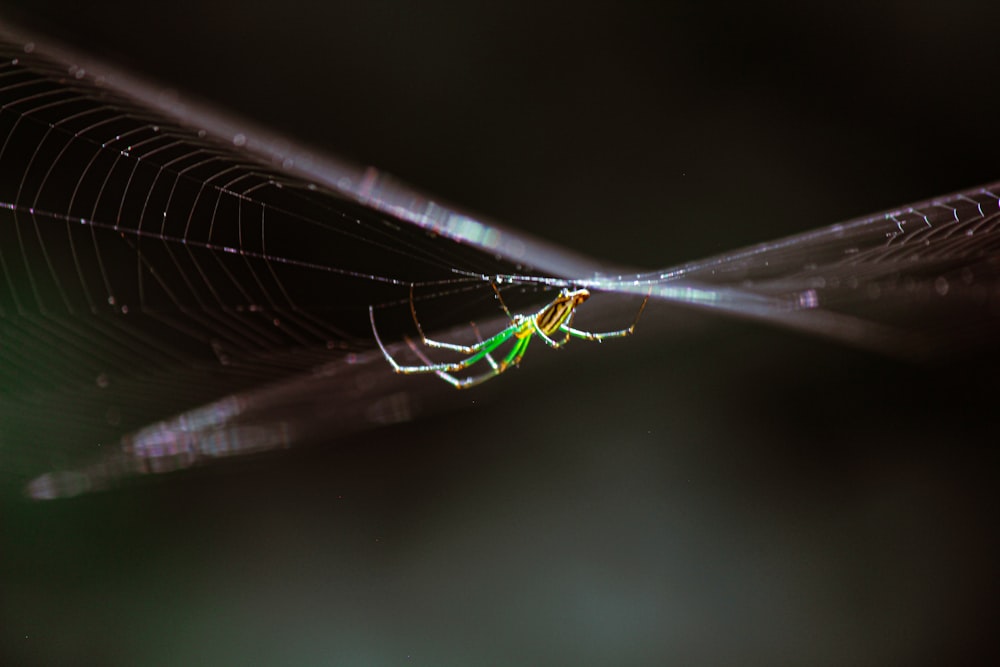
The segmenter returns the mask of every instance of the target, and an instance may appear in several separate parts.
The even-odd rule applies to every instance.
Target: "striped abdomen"
[[[589,291],[585,289],[570,291],[564,288],[555,300],[535,316],[535,323],[538,329],[547,336],[553,336],[569,318],[576,307],[583,303],[590,295]]]

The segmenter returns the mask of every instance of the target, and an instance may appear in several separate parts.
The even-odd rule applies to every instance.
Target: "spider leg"
[[[582,339],[599,342],[609,338],[616,338],[628,336],[634,332],[632,327],[621,330],[597,333],[580,330],[564,325],[560,328],[571,336]]]
[[[438,370],[433,372],[441,379],[458,388],[460,388],[460,381],[452,375],[444,371]],[[407,338],[406,341],[413,352],[428,366],[433,365],[433,363],[422,351]]]
[[[518,365],[526,350],[532,336],[528,336],[518,339],[508,354],[496,367],[485,373],[464,378],[457,378],[446,372],[438,372],[437,375],[457,389],[464,389],[476,386],[502,373],[511,367]]]
[[[474,353],[464,359],[457,362],[408,366],[400,365],[389,353],[378,334],[374,319],[373,306],[369,307],[373,334],[382,353],[395,372],[405,374],[437,372],[452,372],[462,370],[480,361],[487,355],[512,337],[517,329],[514,325],[477,345]]]
[[[408,338],[405,339],[412,352],[426,365],[431,366],[435,364]],[[456,387],[461,389],[461,381],[444,371],[433,371],[442,379]],[[488,362],[492,369],[498,373],[502,371],[497,363],[488,351],[483,358]],[[474,322],[470,322],[479,342],[483,342],[482,338],[478,329]],[[486,374],[490,377],[493,375]]]
[[[587,340],[599,342],[609,338],[618,338],[628,336],[634,333],[635,328],[647,304],[651,294],[651,288],[643,301],[631,325],[624,329],[613,331],[597,333],[584,331],[570,327],[567,323],[562,325],[560,329],[570,336]]]
[[[478,343],[482,343],[483,341],[481,334],[477,326],[474,321],[469,323],[474,332]],[[485,356],[486,360],[493,369],[497,369],[497,363],[488,352]]]
[[[405,366],[397,364],[389,356],[390,362],[397,373],[408,374],[448,372],[460,371],[473,365],[484,359],[486,355],[501,345],[513,335],[513,331],[505,337],[496,339],[491,346],[484,348],[478,352],[457,362],[445,363],[434,363],[422,365]]]
[[[569,333],[560,341],[555,340],[543,332],[536,322],[532,318],[532,323],[533,333],[540,335],[547,345],[555,349],[562,347],[569,339]],[[561,326],[562,331],[566,329]]]
[[[452,350],[464,354],[471,354],[480,350],[486,344],[479,335],[477,330],[478,343],[473,345],[462,345],[438,341],[427,338],[419,322],[416,312],[414,298],[414,285],[411,283],[409,298],[411,312],[414,323],[424,345],[434,348]]]
[[[520,362],[524,355],[532,337],[530,334],[519,339],[502,363],[505,368],[512,365],[517,366]]]
[[[496,295],[497,299],[501,306],[503,310],[511,322],[512,324],[516,322],[515,318],[505,303],[503,299],[499,289],[493,280],[490,280],[490,284],[494,291]]]

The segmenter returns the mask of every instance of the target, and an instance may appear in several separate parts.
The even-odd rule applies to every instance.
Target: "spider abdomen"
[[[535,327],[546,336],[554,336],[571,316],[576,307],[583,303],[590,295],[589,291],[585,289],[571,291],[567,289],[563,289],[558,297],[535,316]]]

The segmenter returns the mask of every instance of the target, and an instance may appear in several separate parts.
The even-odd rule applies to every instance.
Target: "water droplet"
[[[99,388],[104,389],[108,387],[110,383],[110,379],[106,373],[100,373],[96,379],[96,383]]]
[[[114,296],[113,295],[109,295],[107,299],[108,304],[111,305],[115,305],[116,301]]]
[[[23,49],[25,53],[32,53],[35,49],[35,45],[33,42],[29,42],[24,45]]]
[[[808,309],[816,308],[819,304],[819,300],[816,291],[811,289],[800,293],[799,296],[799,308]]]
[[[934,286],[935,290],[939,295],[944,296],[948,294],[950,286],[947,279],[943,276],[939,276],[935,281]]]
[[[238,147],[241,147],[245,145],[247,140],[245,134],[240,133],[233,136],[233,144]]]

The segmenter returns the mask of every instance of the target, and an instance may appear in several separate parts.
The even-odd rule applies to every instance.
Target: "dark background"
[[[659,335],[554,356],[535,349],[519,371],[455,399],[458,411],[318,447],[158,479],[118,491],[49,504],[8,503],[2,510],[0,645],[14,664],[785,664],[919,664],[980,659],[994,650],[996,362],[983,350],[930,365],[907,365],[803,335],[654,306],[649,314]],[[665,266],[996,180],[996,9],[989,3],[889,3],[855,7],[791,3],[538,6],[534,4],[242,3],[167,4],[34,0],[5,7],[11,18],[337,156],[382,168],[422,189],[486,216],[600,258],[647,268]]]

